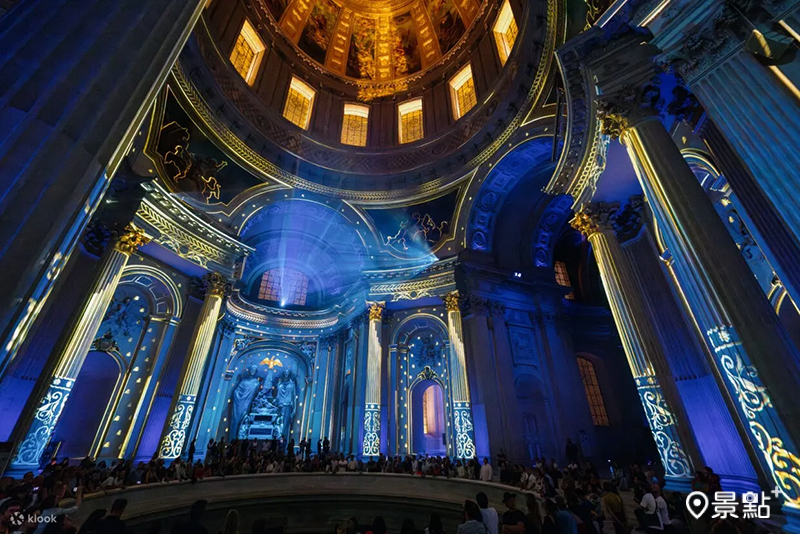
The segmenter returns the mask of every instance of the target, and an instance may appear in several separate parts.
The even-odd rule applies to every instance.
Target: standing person
[[[208,530],[202,525],[202,517],[208,502],[202,499],[194,502],[190,509],[189,517],[189,521],[185,523],[175,524],[171,530],[171,534],[208,534]]]
[[[498,512],[495,508],[489,506],[488,496],[483,492],[479,492],[476,496],[477,503],[481,511],[483,522],[486,526],[489,534],[499,534],[499,524],[500,524]]]
[[[195,438],[191,440],[188,451],[187,464],[191,466],[194,462],[194,457],[196,450],[196,444],[197,438]]]
[[[317,444],[317,456],[321,456],[323,451],[323,442],[321,438],[319,438]]]
[[[323,446],[323,453],[327,456],[329,455],[330,451],[330,441],[328,437],[326,436],[322,442]]]
[[[568,464],[577,464],[578,456],[578,446],[572,442],[571,438],[567,438],[566,448],[565,452]]]
[[[488,534],[488,530],[486,526],[483,522],[481,510],[476,502],[467,499],[464,504],[464,516],[465,522],[458,526],[457,534]]]
[[[484,457],[483,464],[480,469],[479,478],[482,481],[487,482],[491,481],[492,477],[492,468],[487,457]]]
[[[503,498],[503,503],[507,509],[503,514],[502,521],[502,530],[503,534],[531,534],[529,530],[529,521],[527,517],[522,511],[517,508],[516,501],[516,494],[509,492],[505,492]]]
[[[223,528],[220,534],[238,534],[239,524],[239,515],[238,510],[232,509],[227,512]]]
[[[124,521],[121,517],[123,514],[128,503],[127,499],[123,498],[118,498],[113,501],[111,508],[107,516],[102,519],[94,530],[95,534],[127,534],[127,528]]]
[[[445,534],[445,530],[441,518],[440,514],[437,512],[432,512],[430,516],[428,526],[425,530],[425,534]]]

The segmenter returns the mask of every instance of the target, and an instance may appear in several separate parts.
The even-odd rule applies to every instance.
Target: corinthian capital
[[[581,211],[575,214],[574,218],[570,222],[571,225],[587,237],[604,230],[613,230],[614,219],[619,209],[619,203],[606,203],[600,202],[588,205]]]
[[[224,297],[230,294],[231,287],[228,279],[218,272],[212,272],[203,277],[203,288],[205,289],[206,295]]]
[[[368,302],[369,318],[370,321],[375,320],[379,321],[382,319],[383,313],[385,309],[385,302]]]
[[[148,243],[150,240],[145,234],[143,230],[138,228],[131,223],[129,223],[117,240],[114,246],[116,250],[125,254],[130,255],[134,253],[140,247]]]
[[[444,303],[448,312],[453,311],[460,311],[460,299],[458,291],[454,291],[446,294],[443,298]]]

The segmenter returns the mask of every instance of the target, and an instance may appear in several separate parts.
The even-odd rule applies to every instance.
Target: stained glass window
[[[597,378],[594,364],[586,358],[578,357],[577,360],[592,418],[595,426],[609,426],[609,419]]]
[[[230,56],[230,60],[236,70],[248,84],[252,85],[255,80],[261,58],[265,49],[265,45],[256,31],[249,21],[245,19],[243,26],[237,38]]]
[[[310,121],[311,113],[316,91],[307,84],[299,79],[293,77],[290,85],[285,104],[283,114],[286,119],[303,129],[307,129]]]
[[[424,135],[423,130],[422,99],[419,98],[402,103],[398,106],[399,122],[399,135],[401,143],[410,143],[422,139]]]
[[[299,270],[288,268],[276,268],[266,271],[262,276],[258,296],[259,299],[277,302],[283,305],[288,304],[302,306],[306,304],[308,291],[308,277]]]
[[[357,104],[345,104],[341,138],[341,143],[355,146],[366,146],[369,107]]]
[[[508,58],[515,43],[518,33],[518,27],[510,5],[509,0],[504,1],[493,27],[493,33],[496,45],[501,62],[504,66]]]
[[[472,72],[471,65],[468,64],[458,72],[450,81],[450,88],[453,111],[455,119],[458,119],[464,115],[477,104],[477,99]]]

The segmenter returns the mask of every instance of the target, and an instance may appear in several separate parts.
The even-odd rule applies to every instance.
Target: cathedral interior
[[[800,532],[800,195],[800,2],[790,0],[314,0],[0,0],[0,471],[15,477],[41,469],[52,457],[141,460],[185,458],[194,439],[201,460],[208,440],[329,441],[331,450],[363,459],[412,455],[495,459],[499,454],[526,466],[544,457],[566,463],[564,445],[569,438],[601,471],[616,463],[652,462],[671,488],[687,490],[696,470],[712,465],[726,491],[772,491],[786,532]]]

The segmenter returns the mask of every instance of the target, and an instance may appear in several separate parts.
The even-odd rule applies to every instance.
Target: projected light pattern
[[[56,376],[52,382],[35,413],[34,420],[28,433],[19,448],[16,457],[12,463],[16,466],[28,466],[32,468],[38,468],[40,459],[47,445],[67,401],[75,380]]]
[[[309,282],[308,277],[298,270],[289,268],[276,268],[266,271],[262,276],[258,296],[259,299],[278,302],[283,306],[288,304],[302,306],[306,304]]]

